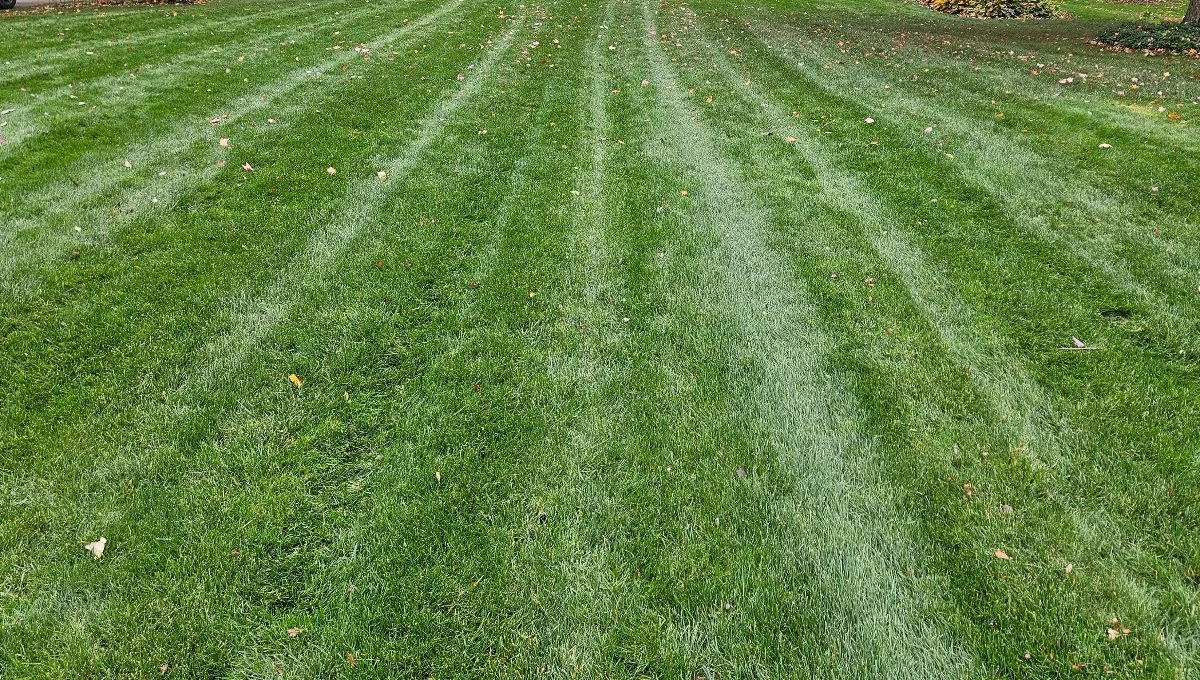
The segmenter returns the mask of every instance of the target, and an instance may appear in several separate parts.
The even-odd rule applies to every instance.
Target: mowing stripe
[[[544,662],[562,673],[595,670],[619,606],[615,589],[610,544],[590,541],[589,530],[609,498],[612,481],[599,476],[596,460],[611,443],[617,412],[601,403],[601,395],[627,363],[614,352],[626,335],[603,300],[621,297],[620,285],[604,275],[610,259],[606,237],[609,228],[605,160],[609,124],[604,96],[606,92],[605,39],[615,25],[615,0],[606,0],[601,16],[603,22],[588,40],[579,111],[581,122],[575,148],[591,151],[584,161],[570,211],[564,297],[570,300],[563,323],[571,352],[548,358],[548,372],[576,404],[562,447],[546,457],[532,478],[553,481],[537,490],[540,509],[555,518],[554,531],[543,533],[534,525],[528,528],[518,558],[526,597],[537,603],[538,614],[529,633],[543,636]],[[551,564],[544,563],[551,555],[557,559]]]
[[[160,61],[165,57],[196,49],[195,41],[211,41],[215,35],[228,35],[228,39],[222,42],[205,44],[203,51],[210,52],[214,45],[227,45],[244,36],[239,34],[256,23],[288,20],[317,10],[311,6],[279,5],[268,11],[259,10],[230,18],[217,13],[204,19],[190,19],[188,23],[152,28],[121,26],[124,37],[119,39],[96,39],[57,47],[47,56],[35,53],[25,53],[26,59],[7,64],[0,74],[0,87],[14,86],[29,78],[63,77],[63,70],[73,69],[69,76],[73,81],[88,82],[89,78],[80,78],[77,69],[84,65],[79,62],[100,61],[106,52],[131,48],[150,43],[166,42],[148,47],[165,47],[165,51],[147,55],[137,54],[138,58]],[[129,70],[125,64],[112,64],[110,70]],[[124,54],[126,60],[132,55]]]
[[[207,160],[198,169],[192,168],[170,173],[160,183],[135,185],[123,190],[111,200],[125,209],[113,219],[90,221],[88,231],[76,232],[66,229],[47,230],[38,228],[65,219],[71,219],[112,186],[111,172],[103,169],[120,167],[122,157],[103,153],[87,162],[93,171],[84,173],[80,185],[69,192],[73,200],[64,200],[49,189],[30,199],[47,207],[45,212],[34,217],[17,219],[0,231],[0,238],[9,237],[23,230],[33,230],[34,240],[27,240],[19,251],[6,251],[0,259],[0,276],[6,289],[15,297],[29,297],[39,286],[37,278],[14,276],[24,269],[38,267],[75,245],[100,242],[153,210],[174,204],[183,193],[196,186],[212,181],[220,173],[215,161],[223,156],[215,143],[222,129],[190,118],[180,122],[152,142],[126,152],[125,157],[137,168],[157,168],[205,139],[212,141],[202,152]],[[355,58],[355,52],[347,50],[316,68],[295,72],[268,87],[260,88],[223,108],[228,113],[222,124],[227,125],[261,112],[278,100],[287,102],[274,109],[282,119],[306,111],[312,102],[295,96],[297,90]],[[463,6],[461,1],[442,5],[421,19],[389,33],[375,42],[381,46],[410,44],[423,38],[432,24]],[[256,128],[266,135],[266,126]]]
[[[866,109],[884,99],[888,120],[895,114],[909,119],[914,128],[934,127],[933,136],[923,138],[938,142],[944,128],[958,133],[967,142],[980,126],[986,128],[986,142],[971,145],[980,149],[998,148],[996,155],[1009,159],[1015,165],[1030,162],[1037,168],[1049,167],[1037,175],[1038,186],[1044,173],[1056,180],[1051,196],[1061,199],[1081,190],[1080,186],[1119,182],[1126,199],[1146,203],[1149,176],[1130,186],[1127,178],[1110,172],[1097,172],[1093,167],[1110,170],[1119,164],[1118,156],[1110,155],[1108,164],[1102,159],[1064,156],[1060,148],[1043,153],[1031,149],[1035,136],[1015,134],[997,119],[995,109],[1000,106],[1023,122],[1032,117],[1035,124],[1049,116],[1069,119],[1082,131],[1090,131],[1102,140],[1111,132],[1113,142],[1123,138],[1143,158],[1155,158],[1161,163],[1172,163],[1176,157],[1199,149],[1192,134],[1164,142],[1165,133],[1184,127],[1180,124],[1163,122],[1148,133],[1145,120],[1140,126],[1109,126],[1100,114],[1113,111],[1113,105],[1097,101],[1065,106],[1056,92],[1046,92],[1046,99],[1033,98],[1039,106],[1009,99],[1005,94],[979,88],[986,83],[966,67],[953,62],[937,80],[936,97],[928,92],[930,75],[923,80],[889,79],[876,68],[865,67],[850,78],[848,69],[836,63],[840,54],[814,43],[811,55],[789,41],[793,33],[763,24],[747,23],[744,34],[792,70],[804,73],[808,79],[825,84],[827,93],[857,101]],[[1090,192],[1087,203],[1110,209],[1123,208],[1120,201]],[[1144,216],[1126,207],[1123,213],[1125,219],[1140,222]],[[946,99],[963,106],[959,116],[951,115]],[[1053,163],[1071,163],[1069,172],[1053,167]],[[991,97],[1001,97],[1004,103],[983,106]],[[1082,182],[1065,182],[1064,173],[1081,178]],[[822,65],[820,70],[810,65],[814,60]],[[1015,150],[1018,156],[1006,155]]]
[[[1131,242],[1153,255],[1157,264],[1166,270],[1162,278],[1177,292],[1195,293],[1190,282],[1200,279],[1200,260],[1189,242],[1170,242],[1153,236],[1155,225],[1148,221],[1144,206],[1130,206],[1130,195],[1117,194],[1095,173],[1076,166],[1066,171],[1051,160],[1012,140],[994,121],[968,120],[923,97],[911,95],[884,114],[876,124],[898,130],[915,139],[915,131],[930,123],[943,132],[928,141],[953,142],[953,164],[966,182],[979,187],[1018,216],[1022,225],[1034,225],[1037,233],[1067,247],[1153,308],[1162,298],[1124,266],[1113,264],[1107,255],[1111,252],[1113,237]],[[856,94],[853,85],[865,85],[877,97],[891,98],[881,80],[858,74],[853,84],[837,69],[816,69],[785,48],[774,47],[758,38],[766,50],[785,57],[783,61],[815,87],[838,100],[853,102],[861,115],[870,115],[871,110],[865,94]],[[1075,205],[1080,213],[1079,228],[1069,230],[1070,237],[1049,224],[1044,206],[1060,204],[1065,200]],[[1187,317],[1187,308],[1163,303],[1159,311],[1169,318]],[[1181,215],[1182,224],[1175,227],[1191,233],[1200,229],[1200,222]],[[1182,335],[1188,335],[1186,322],[1180,327]],[[917,142],[916,148],[931,146]]]
[[[378,206],[370,202],[386,196],[394,181],[382,182],[372,175],[350,183],[343,203],[348,206],[337,223],[328,225],[310,238],[304,251],[294,256],[291,266],[255,299],[244,293],[240,307],[230,313],[233,326],[226,335],[213,340],[198,352],[192,365],[178,367],[178,376],[170,379],[176,386],[167,393],[170,403],[164,404],[155,399],[147,408],[161,411],[166,422],[183,422],[194,407],[189,401],[212,392],[213,386],[229,376],[254,348],[251,344],[271,330],[300,299],[302,294],[312,291],[329,276],[328,266],[370,220],[377,217]],[[380,161],[378,166],[394,180],[418,161],[420,153],[436,140],[451,114],[465,104],[469,97],[479,90],[491,69],[511,41],[517,26],[514,25],[453,95],[422,120],[416,139],[406,145],[393,161]],[[139,456],[133,454],[127,464],[135,467],[143,462]],[[308,277],[301,284],[293,280],[293,276]]]
[[[314,234],[304,252],[295,257],[279,278],[258,298],[246,302],[240,310],[231,313],[235,328],[206,347],[203,367],[194,374],[188,374],[179,391],[200,390],[216,378],[236,368],[259,339],[285,319],[304,296],[325,280],[329,273],[329,265],[368,224],[379,218],[378,210],[383,198],[388,194],[388,184],[371,177],[356,179],[348,190],[344,210],[337,221]],[[380,168],[393,178],[401,176],[416,166],[422,153],[441,136],[449,119],[480,89],[494,67],[510,46],[520,25],[515,22],[500,38],[459,90],[419,123],[417,135],[401,155],[380,162]],[[439,13],[449,8],[443,5]]]
[[[992,412],[989,422],[998,429],[1013,447],[1020,447],[1038,468],[1051,473],[1042,480],[1065,513],[1080,543],[1091,547],[1096,554],[1115,556],[1103,561],[1104,579],[1115,593],[1119,589],[1126,598],[1152,611],[1163,598],[1147,598],[1151,585],[1131,574],[1126,564],[1140,562],[1141,549],[1127,541],[1127,536],[1107,512],[1083,507],[1072,501],[1068,480],[1074,476],[1073,461],[1059,435],[1061,416],[1053,412],[1048,396],[1031,376],[1003,329],[991,327],[980,319],[952,289],[939,283],[939,277],[920,248],[911,242],[902,216],[874,197],[852,173],[842,170],[824,148],[821,131],[799,124],[776,102],[747,84],[713,42],[700,38],[729,91],[743,100],[749,109],[758,111],[768,128],[794,138],[798,158],[810,167],[822,193],[820,199],[832,210],[844,209],[852,213],[871,247],[904,284],[910,299],[948,352],[987,401]]]
[[[455,649],[424,649],[423,641],[401,647],[403,655],[419,654],[423,664],[456,675],[444,665],[484,646],[487,657],[472,656],[466,664],[493,664],[498,659],[535,668],[540,659],[508,659],[508,654],[527,655],[543,629],[535,623],[523,626],[528,602],[505,584],[505,574],[517,567],[499,563],[461,596],[468,623],[454,623],[431,615],[424,591],[449,571],[458,579],[474,579],[456,564],[444,563],[441,550],[436,558],[397,562],[397,554],[418,555],[434,549],[426,543],[456,542],[482,531],[485,544],[471,544],[474,553],[488,554],[494,549],[508,559],[508,526],[524,519],[524,494],[543,493],[540,476],[525,471],[527,457],[541,458],[559,452],[556,446],[548,452],[527,434],[507,433],[490,442],[469,467],[457,447],[474,434],[457,428],[486,427],[492,416],[464,405],[465,412],[448,413],[444,402],[455,403],[456,380],[471,380],[462,373],[477,370],[494,375],[481,365],[489,359],[504,364],[497,377],[514,381],[514,402],[545,401],[537,375],[542,361],[507,356],[507,342],[520,354],[542,338],[541,327],[561,325],[556,314],[548,313],[498,345],[493,337],[506,322],[495,318],[496,307],[478,310],[501,289],[512,287],[511,276],[530,275],[530,269],[562,272],[554,241],[542,228],[557,221],[553,216],[530,226],[532,210],[527,191],[541,192],[537,176],[545,171],[542,158],[559,156],[544,145],[549,127],[524,120],[523,154],[512,169],[494,176],[506,178],[508,189],[478,254],[478,261],[470,279],[480,288],[480,295],[451,294],[453,309],[443,308],[441,316],[457,319],[457,327],[424,344],[417,389],[404,389],[395,422],[387,423],[381,447],[392,467],[372,479],[368,506],[357,513],[364,522],[333,539],[334,553],[326,559],[355,584],[361,597],[333,608],[329,615],[302,619],[300,624],[334,632],[331,637],[371,651],[393,673],[406,660],[393,657],[396,641],[375,631],[396,627],[417,631],[459,624]],[[471,486],[470,476],[480,475],[479,495],[465,507],[452,507],[442,523],[426,527],[428,513],[438,513],[447,496],[464,485]],[[347,612],[378,622],[367,635],[342,633]],[[314,648],[291,662],[313,674],[325,662]],[[530,112],[554,109],[556,88],[529,81],[545,89],[540,106],[528,108]],[[425,487],[428,464],[448,475],[445,486]],[[485,597],[502,597],[498,610],[480,613],[476,606]],[[487,511],[486,530],[478,527],[473,513]],[[401,611],[393,611],[384,603],[400,597],[405,604]],[[340,598],[336,582],[313,585],[329,589],[331,596]],[[447,427],[455,427],[454,444],[446,449]],[[516,376],[510,375],[510,360],[524,364]],[[403,595],[412,588],[422,591],[416,602]],[[527,641],[513,649],[509,640],[519,634]],[[519,402],[505,405],[519,413],[530,408]],[[556,215],[556,206],[547,206],[539,215]],[[529,413],[524,418],[553,418],[550,414]],[[569,77],[564,61],[557,62],[563,77]],[[513,249],[507,258],[500,258],[501,247]],[[497,388],[485,382],[484,395]],[[537,100],[527,92],[521,102]],[[421,336],[419,327],[404,332]],[[517,120],[534,117],[520,112]],[[389,537],[380,548],[379,536]],[[499,467],[493,478],[492,461]]]
[[[140,68],[99,78],[95,80],[70,84],[36,95],[36,102],[19,106],[6,120],[12,129],[0,151],[0,160],[16,155],[27,141],[49,134],[62,127],[76,131],[71,122],[87,118],[96,107],[108,111],[123,109],[131,99],[146,99],[165,92],[178,91],[181,81],[200,76],[208,68],[216,70],[230,65],[230,56],[218,47],[213,50],[191,50],[172,61],[150,64],[155,69],[150,75],[138,74]],[[336,25],[373,15],[375,10],[369,7],[347,15],[334,16],[324,14],[314,25],[290,26],[258,35],[252,48],[247,53],[262,52],[263,61],[251,60],[251,64],[274,65],[267,59],[279,57],[274,50],[277,43],[291,36],[319,40],[318,30],[323,26]],[[299,67],[287,79],[291,79],[321,66],[313,67]],[[345,59],[354,58],[354,51],[347,51],[337,55]],[[263,86],[259,94],[272,92],[272,86]],[[64,105],[69,107],[66,113],[59,111]]]
[[[137,430],[159,430],[149,437],[137,437],[144,445],[127,446],[122,442],[113,442],[119,454],[128,454],[127,460],[113,461],[116,469],[109,467],[103,474],[122,479],[144,478],[148,475],[160,479],[153,471],[162,462],[158,457],[171,446],[157,446],[152,442],[159,433],[169,439],[178,430],[193,427],[188,421],[206,407],[197,402],[212,401],[211,395],[220,392],[219,387],[231,383],[230,377],[209,371],[204,373],[212,377],[212,384],[202,386],[194,380],[183,380],[182,385],[168,397],[182,402],[193,401],[190,405],[164,405],[148,400],[146,418]],[[454,114],[487,84],[494,80],[494,67],[509,49],[520,24],[514,22],[485,58],[475,64],[475,69],[466,71],[470,76],[448,102],[443,103],[422,120],[416,140],[405,145],[394,161],[380,166],[392,173],[389,182],[399,183],[405,171],[415,168],[420,156],[449,123]],[[347,247],[352,236],[370,221],[378,224],[384,215],[358,209],[351,217],[358,218],[353,222],[340,222],[313,236],[307,258],[297,257],[295,262],[316,266],[319,260],[331,270],[340,263],[333,259],[333,250]],[[364,185],[384,186],[373,177],[359,182],[348,194],[359,199],[362,204],[378,200],[375,211],[381,210],[384,201],[392,192],[390,183],[387,189],[364,189]],[[244,426],[253,419],[240,404],[228,406],[229,412],[221,415]],[[64,601],[62,605],[78,620],[95,621],[104,614],[91,605],[85,616]],[[86,464],[84,474],[94,475],[93,467],[102,469],[106,467],[93,459]],[[319,272],[322,282],[328,284],[333,272],[323,269]],[[304,281],[303,289],[311,293],[319,283]],[[264,333],[268,331],[256,318],[256,330]],[[98,519],[105,522],[118,520],[110,514]],[[172,486],[155,493],[171,494]],[[281,290],[286,284],[278,282],[273,291]],[[51,593],[56,596],[70,592],[65,589]],[[304,276],[308,271],[295,271],[296,276]],[[233,367],[234,362],[226,361],[222,366]],[[265,304],[275,303],[278,310],[278,301],[264,300]],[[188,388],[195,388],[195,393],[184,393]]]
[[[646,55],[665,118],[656,122],[669,147],[680,152],[689,172],[705,182],[703,223],[720,239],[724,249],[702,267],[724,277],[722,289],[696,293],[721,304],[742,333],[740,352],[760,366],[765,374],[750,399],[784,468],[794,473],[795,493],[779,501],[778,513],[802,534],[801,526],[809,527],[812,535],[781,538],[781,548],[812,559],[828,602],[825,613],[842,644],[843,671],[850,677],[924,678],[968,675],[969,657],[950,643],[934,622],[923,619],[922,605],[913,598],[920,585],[902,573],[914,542],[893,519],[886,499],[864,497],[857,489],[881,489],[887,486],[874,470],[872,444],[863,436],[852,401],[840,388],[836,374],[829,365],[829,341],[818,328],[817,316],[792,270],[764,243],[769,229],[760,211],[746,200],[726,159],[708,151],[717,147],[715,137],[695,120],[681,97],[675,75],[650,36],[657,32],[650,6],[642,4]],[[795,282],[798,289],[782,288],[780,282]]]
[[[1114,521],[1109,504],[1116,498],[1089,504],[1075,503],[1072,480],[1078,479],[1080,459],[1068,456],[1068,445],[1056,433],[1065,426],[1060,415],[1052,414],[1048,396],[1032,377],[1006,338],[1008,329],[989,326],[971,311],[955,293],[940,286],[934,268],[924,262],[924,254],[910,243],[901,215],[875,199],[853,174],[839,169],[832,155],[823,151],[821,130],[793,120],[781,106],[751,86],[712,41],[703,41],[727,88],[744,102],[743,115],[762,117],[768,128],[781,139],[786,133],[814,174],[831,212],[850,209],[872,247],[905,284],[914,305],[934,328],[955,362],[967,369],[963,372],[988,401],[995,414],[989,421],[1007,440],[1029,455],[1039,451],[1056,473],[1039,481],[1055,504],[1064,509],[1073,533],[1079,536],[1077,553],[1091,561],[1099,554],[1103,573],[1101,590],[1133,605],[1144,620],[1165,621],[1171,618],[1163,605],[1184,598],[1181,582],[1160,588],[1134,574],[1158,558],[1132,539],[1140,529]],[[1194,654],[1176,639],[1159,641],[1171,648],[1173,658],[1186,658]],[[778,168],[762,168],[763,176],[778,174]]]

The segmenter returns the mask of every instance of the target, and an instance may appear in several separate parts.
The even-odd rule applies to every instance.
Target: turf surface
[[[1087,44],[1111,20],[1182,15],[1182,4],[1068,3],[1069,20],[994,23],[945,17],[897,0],[758,1],[593,0],[501,5],[470,0],[215,0],[200,6],[115,7],[7,14],[0,20],[0,676],[9,677],[457,677],[1190,678],[1200,672],[1200,209],[1200,60],[1108,52]],[[99,560],[83,546],[105,536]]]

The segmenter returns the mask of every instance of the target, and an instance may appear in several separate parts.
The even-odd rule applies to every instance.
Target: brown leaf
[[[286,630],[289,638],[296,638],[305,629],[301,628],[290,628]]]
[[[995,557],[1002,560],[1007,560],[1005,561],[1011,560],[1010,556],[1002,550],[996,550],[994,553]]]

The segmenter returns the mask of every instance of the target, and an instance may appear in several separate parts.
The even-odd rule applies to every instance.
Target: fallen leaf
[[[788,143],[793,143],[797,141],[797,139],[793,136],[787,136],[784,140]]]
[[[1108,640],[1115,640],[1120,636],[1120,632],[1118,630],[1111,628],[1107,628],[1106,631]]]
[[[225,161],[219,161],[215,164],[217,168],[224,168],[226,164]]]
[[[435,479],[440,485],[442,477],[440,471],[435,471]]]
[[[247,163],[246,163],[242,165],[242,169],[245,171],[249,172],[253,172],[255,170],[254,169],[251,164]]]
[[[1099,144],[1099,149],[1108,149],[1112,148],[1112,145],[1107,143],[1103,143]]]
[[[131,163],[127,158],[124,162],[124,167],[127,168],[132,168],[132,164]]]
[[[682,190],[679,192],[680,196],[687,197],[689,194],[688,190]]]
[[[302,380],[297,374],[293,373],[288,376],[288,379],[295,387],[300,388],[304,382]]]
[[[872,124],[875,122],[873,118],[868,117],[868,118],[863,119],[866,124]]]
[[[1082,349],[1087,347],[1085,343],[1072,335],[1071,340],[1072,344],[1074,347]]]
[[[158,669],[160,673],[160,675],[164,674],[170,669],[169,665],[164,663],[159,666]]]
[[[287,633],[290,638],[296,638],[305,629],[301,628],[287,628]]]
[[[1065,573],[1069,575],[1073,572],[1074,567],[1073,563],[1069,563],[1065,568]]]
[[[377,172],[377,175],[378,179],[383,180],[387,179],[387,174],[386,172],[381,170],[382,171]]]
[[[95,560],[101,559],[104,553],[107,541],[105,537],[101,536],[97,541],[91,542],[85,545],[85,549],[91,552]]]
[[[222,138],[218,141],[220,146],[227,149],[231,147],[229,138]]]
[[[1003,504],[1001,507],[1001,514],[1007,516],[1013,514],[1013,508],[1007,504]]]
[[[994,553],[995,557],[1002,560],[1011,560],[1010,556],[1002,550],[996,550]]]
[[[328,167],[326,171],[328,175],[332,176],[337,174],[337,169],[331,166],[332,167]]]

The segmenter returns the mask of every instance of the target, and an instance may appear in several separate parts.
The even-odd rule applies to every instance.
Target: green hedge
[[[1049,0],[928,0],[932,8],[946,13],[985,18],[1049,18],[1057,16],[1057,12]]]
[[[1200,23],[1164,23],[1160,24],[1122,24],[1109,28],[1096,39],[1097,43],[1128,49],[1148,51],[1163,51],[1183,53],[1195,53],[1200,50]]]

